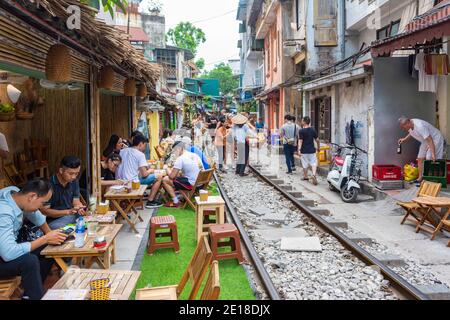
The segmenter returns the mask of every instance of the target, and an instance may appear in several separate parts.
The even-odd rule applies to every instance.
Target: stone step
[[[284,224],[286,220],[286,215],[282,214],[274,213],[270,214],[266,214],[266,215],[262,217],[262,220],[266,222],[280,224]]]
[[[433,300],[450,300],[450,290],[446,285],[442,284],[435,284],[431,285],[417,285],[416,287],[423,293],[427,295]]]
[[[280,249],[284,251],[303,252],[321,252],[322,248],[319,237],[301,237],[299,238],[281,238],[281,245]]]
[[[330,216],[331,214],[329,210],[327,209],[315,208],[317,209],[312,209],[312,211],[316,214],[323,216]]]
[[[308,207],[314,207],[315,205],[315,201],[310,199],[306,199],[302,198],[303,199],[297,199],[297,200],[300,204],[305,206]]]
[[[348,224],[347,222],[343,220],[339,220],[329,217],[324,217],[325,220],[331,225],[336,228],[348,229]]]
[[[273,228],[271,229],[262,229],[255,231],[257,233],[266,240],[269,241],[278,241],[282,239],[283,238],[298,238],[307,237],[309,236],[307,232],[303,229],[298,228],[294,229],[290,228]]]
[[[362,234],[356,233],[352,234],[346,234],[347,237],[351,240],[358,243],[358,242],[362,242],[368,245],[371,245],[373,241],[373,239],[368,237],[368,236]]]
[[[289,194],[296,198],[302,198],[303,196],[302,192],[298,191],[290,191]]]
[[[293,189],[294,188],[290,185],[286,185],[282,184],[284,185],[280,185],[280,188],[286,191],[292,191]]]
[[[374,254],[375,258],[376,258],[386,265],[392,267],[401,267],[406,265],[406,262],[400,257],[395,255],[387,254]]]
[[[277,185],[282,185],[284,184],[284,180],[278,179],[271,179],[271,182]]]
[[[266,207],[259,206],[255,206],[257,207],[250,208],[250,212],[255,215],[259,216],[263,216],[271,214],[273,214],[273,211],[270,209]]]
[[[267,179],[274,180],[272,179],[276,179],[279,177],[275,174],[263,174],[265,178],[266,177]]]

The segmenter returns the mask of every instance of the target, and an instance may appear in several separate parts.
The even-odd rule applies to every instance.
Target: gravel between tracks
[[[306,216],[274,189],[253,176],[242,178],[230,173],[221,175],[221,181],[256,249],[281,297],[290,300],[394,300],[398,298],[389,290],[389,284],[378,271],[367,266],[346,249],[333,237],[320,229]],[[300,228],[307,232],[309,236],[318,236],[323,248],[322,252],[288,252],[280,250],[280,241],[270,241],[258,234],[256,229],[270,229],[273,228]],[[250,209],[256,206],[263,206],[275,213],[286,215],[286,220],[280,225],[267,223],[263,221],[264,216],[258,216],[251,213]]]

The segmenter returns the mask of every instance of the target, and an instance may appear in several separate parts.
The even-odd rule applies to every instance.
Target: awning
[[[445,36],[450,36],[450,1],[447,0],[434,8],[423,15],[417,17],[406,26],[406,31],[398,35],[378,41],[373,43],[371,52],[373,57],[388,55],[394,51],[402,49],[412,48],[419,44],[423,44],[432,40],[441,38]]]
[[[351,69],[340,71],[336,73],[328,75],[324,77],[311,81],[307,83],[296,86],[295,88],[300,91],[309,91],[318,89],[326,87],[334,84],[360,79],[372,74],[373,68],[369,63],[366,62]]]
[[[280,87],[281,86],[275,86],[275,87],[268,89],[262,92],[255,97],[258,100],[264,100],[268,99],[269,96],[277,91],[279,91]]]

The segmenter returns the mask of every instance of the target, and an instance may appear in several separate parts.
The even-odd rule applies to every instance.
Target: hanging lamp
[[[110,90],[113,88],[115,80],[115,74],[114,69],[110,66],[105,66],[100,70],[99,77],[99,82],[98,84],[99,88]]]
[[[136,81],[133,79],[129,78],[125,80],[124,85],[124,95],[128,97],[132,97],[136,96]]]
[[[46,64],[45,72],[47,80],[58,82],[70,82],[72,73],[72,58],[70,50],[66,45],[58,44],[51,46],[47,54],[46,60]]]

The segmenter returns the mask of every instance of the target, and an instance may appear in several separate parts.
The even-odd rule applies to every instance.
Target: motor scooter
[[[361,190],[360,182],[361,174],[361,161],[358,160],[358,152],[366,153],[365,151],[355,146],[331,144],[337,148],[337,153],[333,158],[327,180],[329,184],[330,190],[340,192],[342,200],[347,203],[355,203]],[[344,150],[350,150],[350,153],[347,153],[344,158],[342,154]]]

